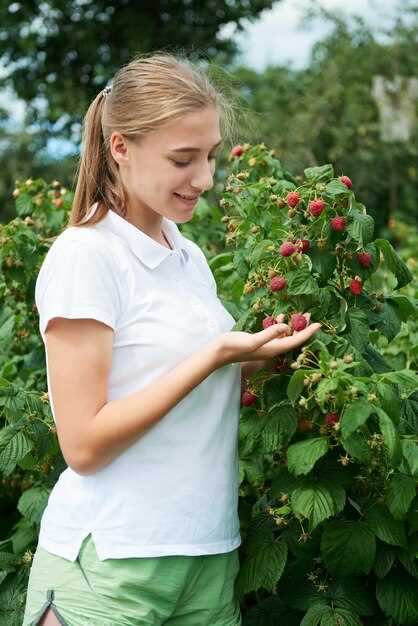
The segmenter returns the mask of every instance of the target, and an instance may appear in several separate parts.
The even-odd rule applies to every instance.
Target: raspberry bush
[[[374,238],[374,221],[355,194],[355,182],[344,173],[335,174],[331,164],[305,169],[303,176],[292,176],[265,145],[243,145],[239,153],[230,153],[230,171],[220,204],[225,212],[223,220],[227,225],[226,246],[235,249],[210,259],[226,305],[238,321],[234,329],[254,332],[281,313],[298,324],[309,312],[311,321],[323,324],[309,344],[270,362],[248,380],[246,393],[252,393],[252,402],[242,405],[240,436],[240,515],[242,526],[241,570],[237,582],[244,615],[244,625],[267,626],[278,624],[309,626],[339,626],[416,624],[418,620],[418,452],[417,375],[410,367],[393,368],[381,353],[381,341],[392,342],[407,321],[416,317],[417,300],[398,291],[412,281],[410,270],[387,239]],[[393,276],[392,289],[376,288],[373,278],[381,270]]]

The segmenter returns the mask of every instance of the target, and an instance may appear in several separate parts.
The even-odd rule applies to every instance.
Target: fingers
[[[312,323],[304,329],[300,331],[294,331],[291,337],[287,337],[282,340],[284,348],[288,351],[304,343],[314,335],[321,327],[321,323]]]

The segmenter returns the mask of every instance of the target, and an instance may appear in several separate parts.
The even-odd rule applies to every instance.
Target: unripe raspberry
[[[247,390],[243,392],[242,397],[242,405],[245,406],[249,406],[255,403],[258,397],[251,392]]]
[[[287,285],[287,282],[284,276],[274,276],[271,278],[270,285],[270,290],[274,292],[283,290]]]
[[[295,246],[293,243],[289,242],[285,242],[279,247],[279,252],[282,256],[287,257],[291,256],[296,250]]]
[[[244,152],[245,150],[243,146],[241,145],[237,145],[233,147],[230,153],[232,157],[237,157],[241,156]]]
[[[251,157],[253,158],[249,159],[248,164],[250,167],[254,167],[256,165],[257,161],[255,157]]]
[[[324,249],[326,247],[327,243],[327,239],[323,238],[319,239],[318,239],[316,243],[317,243],[317,247],[320,249]]]
[[[300,193],[296,192],[289,192],[287,195],[286,200],[289,207],[294,208],[298,205],[301,199]]]
[[[246,294],[252,293],[255,289],[253,285],[251,283],[247,282],[244,287],[243,293]]]
[[[346,221],[344,217],[340,216],[336,216],[330,220],[330,223],[331,229],[337,232],[341,232],[345,230],[346,225]]]
[[[276,319],[272,316],[268,316],[264,318],[262,322],[263,328],[265,329],[273,325],[278,323]]]
[[[286,205],[286,201],[282,198],[278,198],[278,200],[276,202],[277,207],[280,209],[285,207]]]
[[[290,219],[294,217],[297,213],[297,210],[293,208],[290,208],[288,211],[288,216]]]
[[[326,424],[330,426],[332,426],[339,421],[340,417],[340,415],[336,412],[331,412],[326,414],[324,419]]]
[[[349,354],[343,357],[343,361],[348,364],[352,363],[353,361],[353,356]]]
[[[349,284],[349,288],[352,294],[357,296],[361,294],[362,292],[362,282],[360,278],[356,276],[356,278],[351,280]]]
[[[358,253],[357,254],[357,259],[359,263],[362,267],[369,268],[372,262],[372,255],[366,252],[360,252]]]
[[[348,188],[350,188],[352,187],[352,183],[351,179],[347,176],[341,176],[340,179],[343,184]]]
[[[314,217],[318,217],[323,211],[325,207],[325,201],[322,199],[316,199],[311,201],[310,200],[309,205],[308,204],[310,214]]]
[[[293,330],[298,332],[306,328],[308,322],[305,316],[301,314],[295,314],[291,316],[291,327]]]

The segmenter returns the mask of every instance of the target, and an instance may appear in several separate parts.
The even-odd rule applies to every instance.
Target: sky
[[[283,0],[271,9],[263,12],[256,22],[243,22],[245,29],[243,33],[234,35],[240,49],[240,62],[260,72],[269,64],[286,65],[295,69],[300,69],[307,65],[313,44],[327,34],[329,26],[315,19],[308,29],[301,27],[301,22],[305,9],[311,5],[310,0]],[[384,26],[400,0],[333,0],[317,0],[317,4],[327,9],[338,10],[347,15],[354,14],[361,15],[368,23],[377,26]],[[24,102],[16,100],[11,92],[5,90],[0,95],[0,104],[10,111],[10,121],[17,125],[22,120],[24,109]],[[73,144],[51,140],[50,150],[59,151],[62,156],[73,150]],[[234,34],[235,26],[226,25],[222,32],[223,37]]]

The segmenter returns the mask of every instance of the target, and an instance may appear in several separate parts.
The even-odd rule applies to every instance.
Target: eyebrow
[[[193,147],[180,147],[182,148],[178,148],[171,150],[174,152],[199,152],[200,150],[199,148]],[[222,140],[221,140],[213,146],[212,150],[216,147],[220,145],[222,142]]]

